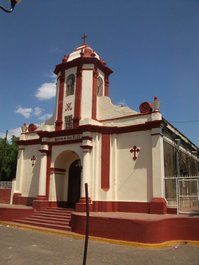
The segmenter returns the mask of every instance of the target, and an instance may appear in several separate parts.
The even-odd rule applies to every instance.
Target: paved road
[[[82,239],[77,239],[59,235],[35,231],[22,230],[15,228],[3,226],[0,225],[0,264],[3,265],[81,265],[82,263],[84,240]],[[148,249],[122,245],[118,245],[90,240],[89,245],[87,261],[87,265],[199,265],[199,246],[193,246],[189,244],[182,244],[170,247],[157,249]]]

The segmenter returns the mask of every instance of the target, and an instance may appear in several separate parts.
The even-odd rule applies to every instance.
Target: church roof
[[[108,75],[112,73],[113,72],[110,68],[106,66],[106,62],[101,59],[100,57],[88,44],[84,43],[78,47],[69,54],[64,56],[61,63],[61,64],[56,65],[54,73],[57,74],[61,71],[68,68],[78,65],[81,62],[89,64],[89,63],[93,63],[97,65],[101,70],[106,72]]]
[[[78,47],[72,52],[67,56],[67,62],[71,61],[80,57],[84,57],[89,58],[89,57],[93,58],[94,57],[98,59],[99,61],[100,59],[100,58],[98,54],[89,46],[86,44],[84,44]]]

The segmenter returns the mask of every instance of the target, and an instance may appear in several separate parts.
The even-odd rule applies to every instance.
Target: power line
[[[183,121],[171,121],[171,123],[195,123],[199,122],[199,120],[187,120]]]

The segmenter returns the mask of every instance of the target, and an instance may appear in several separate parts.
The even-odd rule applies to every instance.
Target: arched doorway
[[[81,165],[80,160],[76,160],[70,165],[69,170],[68,188],[68,207],[73,208],[75,208],[75,205],[78,201],[79,203],[80,196],[81,178]]]

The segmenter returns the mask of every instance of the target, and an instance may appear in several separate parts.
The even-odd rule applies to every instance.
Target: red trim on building
[[[47,199],[49,199],[49,195],[50,183],[50,179],[51,167],[50,169],[51,162],[52,150],[52,146],[49,146],[49,151],[47,155],[47,165],[46,180],[46,193]]]
[[[39,196],[38,196],[36,200],[34,200],[32,205],[33,209],[37,210],[38,211],[44,210],[44,209],[48,207],[49,203],[46,197],[44,195],[43,197]]]
[[[105,86],[104,90],[105,88],[104,95],[107,96],[109,95],[109,82],[108,77],[109,76],[105,75]]]
[[[119,127],[115,126],[115,127],[102,126],[92,125],[83,125],[73,129],[68,130],[56,131],[49,132],[47,131],[40,132],[37,134],[41,137],[49,137],[47,138],[56,137],[70,135],[77,134],[81,134],[86,131],[89,132],[109,133],[110,134],[126,133],[130,132],[141,131],[149,130],[153,128],[157,128],[161,126],[164,122],[161,120],[156,120],[158,121],[153,121],[142,123],[144,124],[139,124],[127,126]],[[19,141],[21,145],[29,141],[25,141],[21,140],[23,141]]]
[[[60,77],[58,98],[57,113],[57,121],[55,123],[55,130],[57,131],[62,129],[63,119],[63,101],[64,93],[65,77],[65,72],[62,72],[61,76]]]
[[[74,128],[77,128],[79,125],[79,121],[81,118],[81,105],[82,89],[82,65],[80,65],[77,70],[76,77],[76,81],[75,98],[74,115],[73,124]]]
[[[82,138],[82,142],[84,140],[88,140],[92,141],[93,138],[89,136],[83,136]]]
[[[98,68],[104,73],[105,73],[106,77],[108,78],[111,73],[113,73],[114,72],[101,61],[98,59],[94,57],[80,57],[71,61],[59,64],[55,67],[54,73],[57,75],[57,74],[66,70],[73,67],[77,67],[77,66],[81,68],[83,64],[93,64]]]
[[[93,72],[93,83],[92,98],[92,119],[96,119],[97,107],[97,81],[98,73],[96,67]]]
[[[58,172],[60,173],[64,173],[67,171],[65,169],[59,168],[50,168],[50,173]]]
[[[17,145],[34,145],[41,144],[41,139],[35,139],[33,140],[20,140],[16,141]]]
[[[167,203],[165,199],[166,198],[152,198],[152,201],[150,203],[150,213],[153,214],[166,214],[167,212]]]
[[[93,147],[89,145],[82,145],[80,146],[83,150],[87,150],[87,149],[91,150]]]
[[[110,186],[110,134],[102,134],[101,153],[101,189],[103,189],[105,191],[109,190]]]
[[[31,208],[26,209],[22,208],[13,208],[7,207],[9,208],[4,207],[2,208],[1,206],[0,211],[0,220],[3,221],[11,221],[15,219],[19,219],[30,216],[32,213],[33,215],[34,210]]]
[[[164,122],[162,120],[158,120],[156,121],[146,122],[146,123],[127,126],[121,127],[116,127],[118,126],[112,127],[105,126],[87,125],[83,125],[76,128],[71,129],[67,130],[55,131],[48,132],[50,131],[40,131],[36,133],[40,136],[40,139],[28,140],[21,140],[17,141],[18,146],[19,145],[28,145],[41,144],[41,138],[44,137],[50,138],[55,137],[65,136],[77,134],[81,134],[86,131],[89,132],[93,132],[113,134],[127,133],[131,132],[142,131],[151,130],[149,129],[161,127]],[[78,143],[82,142],[82,139],[76,139],[78,140],[58,141],[46,143],[49,145],[54,145],[67,144]]]
[[[22,194],[20,193],[14,193],[13,196],[13,204],[17,205],[21,205],[32,206],[33,200],[36,198],[34,197],[30,197],[22,196]]]
[[[90,210],[94,212],[116,212],[143,213],[149,213],[150,209],[150,203],[148,202],[131,202],[111,201],[92,201],[89,206]],[[79,212],[85,212],[85,202],[82,203],[81,199],[80,202],[76,204],[76,211]]]
[[[10,203],[11,193],[11,189],[5,188],[1,189],[0,190],[0,203],[10,204],[8,203]]]

